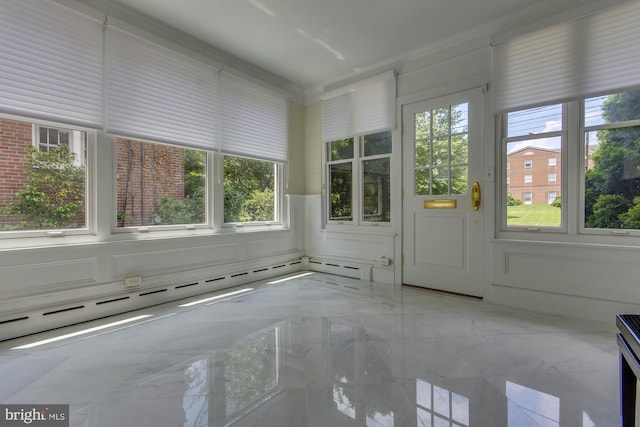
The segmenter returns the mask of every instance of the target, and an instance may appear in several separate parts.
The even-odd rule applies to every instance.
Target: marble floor
[[[203,426],[431,426],[517,427],[540,426],[618,426],[618,352],[612,327],[499,307],[474,299],[442,294],[409,287],[397,287],[317,273],[298,273],[287,277],[252,284],[55,331],[0,343],[0,404],[70,404],[70,426],[128,427]]]

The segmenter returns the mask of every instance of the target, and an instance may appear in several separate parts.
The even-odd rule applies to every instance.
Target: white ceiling
[[[307,90],[374,68],[392,58],[402,58],[433,45],[462,34],[472,33],[475,28],[494,22],[546,1],[542,0],[117,0],[122,4],[284,78],[301,88]]]

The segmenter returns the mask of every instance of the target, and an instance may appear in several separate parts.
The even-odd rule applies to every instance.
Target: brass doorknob
[[[475,181],[472,186],[471,193],[471,199],[472,207],[475,211],[479,210],[481,202],[481,193],[480,184],[476,181]]]

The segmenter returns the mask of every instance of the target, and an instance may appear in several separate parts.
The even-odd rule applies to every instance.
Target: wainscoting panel
[[[533,310],[606,322],[613,325],[615,321],[615,314],[626,312],[640,312],[640,262],[640,249],[597,245],[562,244],[550,242],[531,242],[495,241],[493,256],[494,261],[491,291],[491,302]]]
[[[48,288],[52,288],[67,284],[92,282],[96,282],[96,274],[97,258],[78,259],[26,264],[0,267],[0,276],[2,283],[2,294],[4,299],[36,292],[46,292]]]
[[[180,269],[184,270],[194,266],[198,266],[234,262],[240,260],[240,243],[227,243],[221,244],[141,252],[114,255],[112,264],[113,268],[113,274],[115,278],[134,275],[160,274],[164,272],[170,272]]]

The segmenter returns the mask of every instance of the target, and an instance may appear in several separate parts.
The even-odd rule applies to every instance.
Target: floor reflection
[[[0,350],[0,376],[8,379],[0,389],[0,400],[7,403],[56,401],[71,404],[71,426],[201,427],[256,426],[487,427],[582,427],[609,426],[617,424],[617,352],[613,336],[611,350],[599,331],[591,336],[589,331],[562,329],[541,317],[533,319],[474,301],[401,288],[388,287],[326,275],[316,274],[256,287],[257,292],[239,294],[211,305],[188,306],[166,318],[160,307],[152,321],[75,341],[58,341],[28,349]],[[564,343],[568,347],[553,346],[553,342]]]

